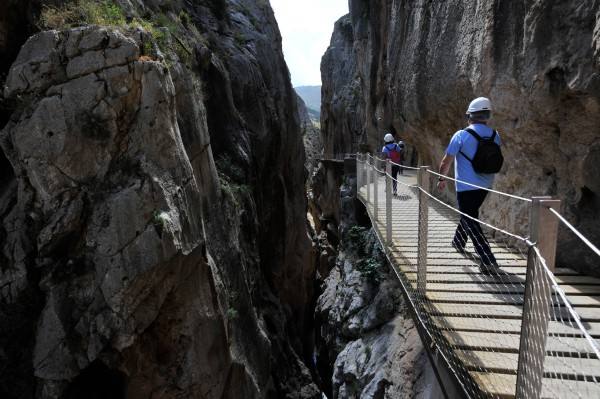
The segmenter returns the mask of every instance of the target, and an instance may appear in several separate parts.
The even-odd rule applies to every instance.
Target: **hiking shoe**
[[[454,249],[460,254],[465,255],[467,254],[467,252],[464,248],[459,246],[453,241],[452,240],[451,244]]]

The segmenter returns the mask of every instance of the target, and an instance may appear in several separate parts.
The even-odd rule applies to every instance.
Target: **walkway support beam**
[[[363,166],[362,155],[361,153],[357,153],[356,171],[357,185],[357,193],[360,193],[360,190],[362,186],[362,172]]]
[[[367,203],[370,203],[371,196],[370,195],[370,189],[372,173],[372,166],[370,165],[369,154],[367,154],[366,157],[366,169],[367,167],[366,174],[366,183],[367,199]]]
[[[373,217],[376,223],[378,222],[378,202],[379,194],[378,189],[379,173],[377,170],[379,165],[378,166],[378,161],[376,157],[373,160],[373,178],[374,176],[373,185],[373,197],[374,201],[373,204],[373,209],[374,213]]]
[[[418,193],[419,203],[418,237],[417,277],[417,287],[418,295],[424,300],[426,296],[427,262],[428,230],[428,196],[422,191],[428,191],[430,186],[430,175],[427,171],[431,168],[428,166],[421,166],[418,171],[418,185],[420,189]]]
[[[362,154],[363,164],[362,164],[360,181],[363,187],[367,187],[368,190],[367,181],[367,162],[369,159],[366,153]]]
[[[517,375],[516,399],[540,398],[542,390],[544,360],[546,355],[546,345],[552,300],[552,293],[551,282],[534,248],[529,247],[522,319]],[[530,240],[536,244],[550,271],[554,271],[558,225],[558,221],[548,209],[552,208],[559,211],[561,201],[549,199],[551,197],[533,197],[530,212]]]
[[[393,246],[392,237],[392,191],[391,168],[391,163],[390,158],[386,159],[385,170],[386,171],[385,178],[386,205],[386,244],[391,252]]]

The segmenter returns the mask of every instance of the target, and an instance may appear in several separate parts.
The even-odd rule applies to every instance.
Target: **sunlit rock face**
[[[0,396],[7,398],[151,397],[230,398],[315,398],[320,396],[307,366],[312,350],[310,335],[314,269],[306,227],[304,152],[295,98],[281,51],[281,40],[269,3],[249,1],[197,2],[128,4],[128,15],[147,15],[160,12],[170,17],[184,11],[189,15],[190,35],[201,35],[188,60],[166,58],[149,33],[135,28],[86,27],[37,33],[23,45],[7,76],[3,96],[11,101],[11,115],[0,135],[0,363],[13,366],[1,368]]]
[[[592,1],[566,2],[539,1],[534,3],[454,0],[445,2],[367,0],[350,0],[350,15],[337,23],[331,46],[323,60],[324,108],[322,127],[326,148],[357,142],[366,144],[372,149],[380,148],[383,129],[395,131],[418,150],[422,164],[437,167],[451,135],[465,125],[464,113],[470,100],[478,96],[490,96],[494,109],[492,124],[503,137],[506,164],[496,183],[497,189],[525,196],[551,195],[563,200],[563,213],[594,242],[600,242],[600,230],[594,220],[600,209],[599,180],[594,171],[600,148],[598,113],[600,91],[598,61],[598,4]],[[483,218],[495,224],[524,235],[528,235],[528,206],[524,203],[490,195],[484,207]],[[558,263],[598,274],[598,269],[591,270],[597,262],[591,252],[584,250],[573,235],[561,228],[558,245]],[[360,115],[360,128],[346,125],[354,119],[347,115]],[[359,98],[347,95],[354,91],[360,93]],[[353,138],[353,134],[362,134],[358,141]]]

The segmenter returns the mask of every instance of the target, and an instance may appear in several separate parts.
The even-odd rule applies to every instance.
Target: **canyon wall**
[[[326,151],[376,149],[381,146],[383,131],[390,130],[418,150],[421,164],[437,167],[452,134],[465,126],[464,114],[470,99],[486,95],[492,100],[494,109],[492,124],[502,135],[506,163],[496,182],[497,189],[528,197],[534,195],[551,195],[562,200],[563,213],[593,242],[600,242],[600,230],[594,220],[600,209],[600,180],[593,172],[600,155],[600,123],[597,115],[600,107],[599,42],[599,3],[592,0],[573,2],[536,1],[516,2],[489,0],[476,1],[452,0],[443,2],[390,0],[350,0],[350,15],[339,20],[322,64],[324,99],[322,129]],[[525,203],[491,195],[484,206],[482,218],[497,225],[524,235],[528,235],[528,207]],[[591,273],[599,274],[595,256],[581,245],[574,235],[561,228],[559,237],[558,262]],[[438,194],[452,201],[451,192]]]
[[[4,398],[120,398],[319,398],[310,370],[314,267],[306,224],[304,152],[295,96],[281,50],[281,37],[268,2],[234,0],[122,2],[109,9],[113,27],[61,27],[36,34],[24,43],[16,35],[4,41],[4,21],[0,33],[1,43],[12,47],[2,54],[17,54],[4,83],[5,114],[0,139],[0,395]],[[38,17],[26,8],[15,10],[25,21]]]
[[[307,186],[310,186],[311,179],[314,171],[318,164],[318,159],[322,156],[323,146],[321,140],[320,130],[318,126],[311,118],[305,103],[300,96],[296,96],[298,107],[298,111],[304,146],[306,156],[305,167],[308,175]]]

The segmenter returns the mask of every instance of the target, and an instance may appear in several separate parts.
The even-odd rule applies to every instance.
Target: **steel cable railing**
[[[445,175],[438,173],[428,169],[427,172],[433,175],[456,182],[464,184],[468,186],[487,191],[496,194],[527,202],[531,202],[533,200],[519,196],[512,194],[499,191],[484,187],[477,185],[461,180]]]
[[[600,249],[593,244],[580,232],[559,213],[555,209],[550,209],[550,212],[554,214],[562,223],[593,251],[596,255],[600,256]]]
[[[430,170],[420,168],[416,185],[412,174],[395,180],[389,172],[391,162],[360,154],[357,158],[358,191],[368,210],[379,237],[409,300],[418,315],[417,319],[430,341],[428,345],[441,355],[467,397],[600,397],[600,362],[596,340],[600,333],[600,297],[600,280],[593,281],[566,268],[554,268],[554,256],[548,242],[548,230],[557,229],[549,224],[548,214],[560,214],[552,208],[557,203],[544,199],[528,200],[533,208],[529,239],[471,216],[441,201],[428,191]],[[404,195],[402,206],[391,198],[391,184],[394,179]],[[527,254],[515,247],[515,241],[527,244]],[[376,166],[377,162],[386,162],[386,171]],[[485,230],[496,233],[489,241]],[[385,180],[384,190],[380,190],[379,179]],[[375,207],[374,201],[382,202]]]

